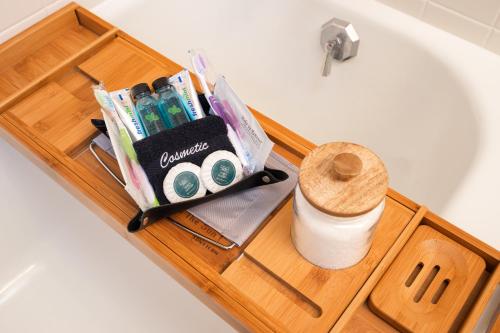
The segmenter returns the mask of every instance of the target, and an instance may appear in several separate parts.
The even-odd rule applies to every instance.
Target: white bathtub
[[[380,155],[389,169],[391,186],[416,201],[427,205],[433,210],[482,240],[496,247],[500,246],[500,225],[496,209],[500,195],[500,57],[465,41],[372,0],[341,1],[337,0],[305,0],[245,1],[223,0],[201,1],[170,1],[108,0],[93,9],[96,13],[177,62],[189,67],[186,50],[193,47],[205,49],[215,70],[224,74],[246,102],[270,117],[316,143],[340,140],[347,140],[368,146]],[[332,17],[340,17],[353,23],[361,38],[358,56],[344,63],[334,63],[331,75],[326,78],[320,76],[324,55],[319,43],[320,26]]]
[[[70,332],[74,333],[197,332],[234,332],[231,327],[170,276],[112,229],[94,213],[66,191],[38,167],[5,141],[6,136],[0,132],[0,333],[24,333],[28,332],[49,333]]]

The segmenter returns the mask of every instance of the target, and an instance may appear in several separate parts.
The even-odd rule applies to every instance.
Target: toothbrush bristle
[[[199,54],[194,57],[199,73],[205,73],[205,66],[203,61]]]
[[[207,67],[206,61],[201,53],[193,49],[188,50],[188,52],[191,57],[191,60],[195,71],[201,74],[205,74]]]
[[[207,69],[205,68],[207,67],[203,57],[200,53],[198,56],[199,60],[200,61],[202,66],[203,66],[203,69]]]

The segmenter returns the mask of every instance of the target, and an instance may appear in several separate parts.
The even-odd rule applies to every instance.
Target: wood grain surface
[[[383,162],[372,152],[366,148],[357,144],[342,142],[333,142],[316,147],[303,161],[301,165],[299,180],[300,188],[306,200],[316,208],[330,215],[345,217],[356,216],[366,213],[379,205],[387,193],[388,183],[388,176]]]
[[[348,333],[395,333],[399,332],[398,330],[372,312],[368,307],[366,303],[363,303],[352,315],[351,319],[344,327],[341,332]]]
[[[484,272],[485,262],[482,258],[428,226],[419,226],[392,265],[374,289],[369,298],[370,307],[399,329],[409,332],[434,332],[455,331],[458,326],[457,319]]]
[[[328,330],[341,314],[388,250],[411,219],[414,213],[391,199],[387,199],[386,208],[375,233],[372,247],[367,256],[358,264],[350,268],[339,270],[329,270],[318,267],[308,262],[295,250],[290,237],[290,226],[292,219],[292,202],[288,202],[260,233],[244,252],[245,257],[235,261],[222,275],[241,289],[247,296],[269,312],[290,330],[302,332],[318,332]],[[279,281],[286,287],[287,293],[277,289],[270,281]],[[266,274],[271,277],[263,278]],[[288,294],[296,295],[291,298]]]
[[[75,13],[76,5],[69,5],[61,11],[50,16],[39,24],[39,28],[27,33],[18,35],[0,47],[0,102],[7,97],[23,88],[31,82],[73,55],[98,38],[96,33],[79,24]]]

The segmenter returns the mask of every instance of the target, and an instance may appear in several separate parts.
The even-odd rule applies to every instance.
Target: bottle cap
[[[153,87],[156,92],[161,88],[167,86],[171,86],[171,85],[168,80],[168,77],[160,77],[153,81],[152,84]]]
[[[151,94],[151,91],[147,83],[140,83],[133,86],[130,91],[132,98],[136,99],[134,98],[140,94],[145,93]]]
[[[344,217],[358,216],[366,213],[378,206],[385,197],[388,186],[388,177],[386,168],[380,158],[368,149],[357,144],[342,142],[335,142],[322,145],[314,149],[302,162],[299,175],[299,183],[300,189],[307,201],[316,208],[330,215]]]
[[[163,188],[165,196],[171,203],[174,203],[203,197],[206,193],[206,189],[200,178],[200,168],[194,164],[189,162],[184,162],[178,164],[169,170],[163,182]]]
[[[201,169],[201,177],[204,184],[210,192],[215,193],[224,189],[241,180],[243,173],[242,164],[236,155],[226,150],[218,150],[207,156],[203,162]]]

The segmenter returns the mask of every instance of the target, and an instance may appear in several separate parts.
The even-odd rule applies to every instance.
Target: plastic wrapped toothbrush
[[[238,156],[242,162],[245,174],[249,174],[263,170],[266,161],[272,149],[273,144],[253,115],[246,106],[230,87],[225,78],[219,75],[215,84],[215,88],[213,94],[210,89],[207,81],[206,74],[209,69],[208,61],[202,52],[197,50],[190,50],[189,52],[194,70],[209,104],[214,114],[222,118],[228,127],[228,136],[232,143]]]
[[[138,161],[137,156],[132,144],[132,140],[130,134],[120,118],[109,94],[104,88],[102,84],[93,86],[94,95],[101,108],[108,132],[118,163],[121,172],[125,181],[125,189],[143,211],[159,205],[159,203],[155,195],[152,187],[144,171]]]

